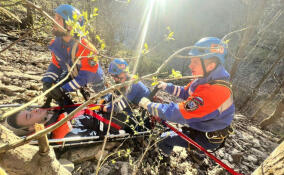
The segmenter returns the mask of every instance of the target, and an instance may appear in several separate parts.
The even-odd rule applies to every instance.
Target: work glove
[[[158,85],[156,86],[160,89],[161,89],[165,90],[167,86],[167,83],[160,81]]]
[[[147,110],[147,105],[151,103],[151,102],[148,98],[144,97],[139,101],[139,106]]]
[[[63,89],[64,88],[62,88],[58,86],[52,90],[49,94],[49,96],[55,100],[55,101],[59,102],[65,99],[66,94],[65,93]]]
[[[65,98],[66,95],[64,91],[60,86],[59,88],[58,86],[46,95],[49,100],[50,98],[56,100],[54,101],[58,101],[56,102],[60,104],[62,103],[63,105]],[[45,91],[51,88],[52,87],[52,83],[47,82],[43,82],[43,91]]]
[[[43,82],[43,92],[44,92],[50,88],[52,87],[52,83],[47,82]]]

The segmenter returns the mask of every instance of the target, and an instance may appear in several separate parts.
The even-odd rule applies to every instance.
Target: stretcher
[[[60,139],[48,139],[49,144],[52,148],[56,148],[71,147],[82,146],[94,144],[103,142],[105,137],[106,136],[93,136],[81,137],[75,136],[77,137],[68,137]],[[141,132],[137,132],[136,134],[123,133],[117,134],[110,134],[107,141],[116,141],[128,139],[132,139],[142,137],[147,137],[150,133],[150,131],[145,131]],[[31,145],[38,145],[38,141],[36,140],[30,142]]]

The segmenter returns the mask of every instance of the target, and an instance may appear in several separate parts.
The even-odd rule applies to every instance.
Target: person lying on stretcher
[[[34,123],[40,123],[45,125],[45,127],[49,127],[62,119],[69,113],[77,107],[71,107],[62,109],[50,108],[40,108],[32,110],[27,110],[21,111],[10,116],[5,119],[4,126],[5,126],[19,136],[25,136],[34,133]],[[108,127],[109,120],[96,113],[96,112],[89,109],[83,109],[77,113],[67,122],[55,130],[51,132],[50,138],[55,139],[60,139],[65,137],[76,136],[86,137],[87,136],[100,136],[105,135]],[[120,123],[111,122],[110,134],[118,134],[128,126],[123,125]]]
[[[101,115],[89,109],[85,109],[79,112],[72,117],[71,120],[61,126],[52,132],[51,138],[56,139],[72,136],[90,136],[105,135],[107,130],[111,111],[113,110],[115,114],[111,124],[111,134],[116,134],[120,130],[124,130],[133,135],[133,130],[145,130],[141,128],[139,129],[136,122],[131,119],[126,124],[127,117],[132,115],[131,109],[129,107],[128,102],[138,105],[138,103],[142,97],[148,97],[150,93],[149,89],[141,82],[137,82],[131,86],[120,89],[120,92],[124,93],[126,98],[122,98],[112,103],[112,97],[110,94],[104,97],[105,104],[100,107],[99,112]],[[47,127],[52,125],[65,117],[64,112],[70,113],[76,107],[67,108],[65,107],[60,110],[50,110],[50,108],[44,108],[36,109],[31,111],[25,110],[8,117],[5,122],[5,126],[14,132],[17,136],[24,136],[33,133],[35,123],[43,123]],[[127,69],[128,63],[122,59],[114,59],[109,66],[109,72],[117,84],[122,83],[130,79]],[[72,100],[66,97],[64,101],[57,101],[58,104],[68,105],[73,104]],[[121,112],[126,111],[127,115]],[[128,88],[130,92],[126,92]],[[134,128],[130,128],[130,126],[134,126]]]

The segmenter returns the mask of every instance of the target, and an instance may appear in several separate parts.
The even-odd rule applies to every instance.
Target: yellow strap
[[[91,110],[99,110],[100,108],[100,106],[97,106],[89,108]]]

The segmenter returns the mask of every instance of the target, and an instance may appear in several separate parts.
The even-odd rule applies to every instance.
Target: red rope
[[[176,128],[169,124],[165,121],[162,121],[163,125],[164,124],[176,133],[181,137],[191,144],[198,148],[200,150],[207,154],[208,156],[224,168],[230,173],[234,175],[243,175],[239,173],[234,171],[234,170],[220,160],[210,153],[204,148],[187,136],[181,132],[176,129]]]

